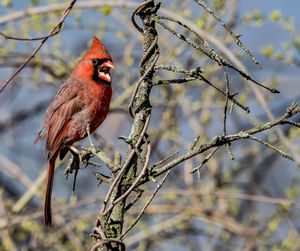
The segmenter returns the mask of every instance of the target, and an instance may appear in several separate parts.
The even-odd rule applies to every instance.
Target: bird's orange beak
[[[115,68],[114,64],[110,61],[107,61],[103,63],[102,66],[110,68],[115,69]]]
[[[107,70],[99,71],[98,73],[98,77],[108,82],[111,82],[111,78],[109,72],[109,70],[110,68],[115,69],[115,67],[111,61],[108,61],[104,62],[101,66],[102,69],[106,69]]]

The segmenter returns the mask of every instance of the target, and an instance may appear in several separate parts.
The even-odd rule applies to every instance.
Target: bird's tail
[[[48,167],[47,182],[45,195],[44,208],[44,222],[45,226],[51,226],[52,220],[51,200],[52,195],[53,183],[54,178],[55,162],[59,152],[59,150],[57,150],[54,155],[51,156],[48,160]]]

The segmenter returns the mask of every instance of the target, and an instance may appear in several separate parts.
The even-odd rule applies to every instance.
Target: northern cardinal
[[[68,147],[74,143],[87,137],[87,127],[92,134],[104,120],[108,114],[112,92],[111,85],[110,68],[114,69],[111,56],[99,40],[94,36],[91,48],[76,65],[70,77],[61,87],[49,106],[44,116],[41,128],[34,142],[35,145],[38,140],[46,139],[45,153],[48,151],[48,172],[44,206],[44,222],[46,226],[50,226],[52,221],[51,203],[51,199],[54,175],[55,163],[58,156],[62,159],[68,151]]]

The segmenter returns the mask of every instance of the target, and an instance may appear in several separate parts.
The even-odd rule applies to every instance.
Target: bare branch
[[[37,53],[44,44],[48,39],[50,37],[55,35],[59,33],[66,18],[72,9],[74,4],[75,4],[76,0],[72,0],[67,6],[62,15],[59,21],[55,26],[55,27],[51,29],[47,36],[44,37],[40,44],[36,48],[30,56],[25,60],[23,64],[19,66],[15,72],[5,81],[0,89],[0,94],[4,89],[17,75],[32,59]]]
[[[121,241],[127,233],[137,224],[141,217],[144,213],[147,208],[154,198],[158,191],[162,186],[166,180],[169,174],[170,174],[170,169],[159,183],[156,188],[155,190],[145,205],[140,212],[135,220],[124,232],[120,237]]]
[[[122,168],[119,172],[116,177],[113,181],[107,194],[103,202],[101,211],[101,215],[103,215],[105,211],[106,206],[109,199],[113,190],[117,183],[120,179],[129,165],[132,159],[135,154],[135,149],[132,149],[132,150]],[[142,132],[139,137],[139,139],[134,147],[137,148],[139,147],[146,132],[150,119],[150,114],[149,114]]]
[[[151,150],[151,146],[148,142],[147,151],[145,163],[140,174],[138,176],[127,191],[111,203],[111,205],[107,210],[103,212],[103,215],[105,215],[109,213],[117,203],[121,201],[127,197],[135,188],[141,179],[145,175],[148,165],[150,157]]]
[[[238,34],[234,34],[230,28],[230,27],[225,24],[215,13],[215,12],[208,7],[202,0],[195,0],[193,1],[197,3],[200,5],[212,15],[230,34],[234,40],[236,44],[246,52],[253,62],[257,65],[260,70],[261,68],[261,66],[253,55],[243,44],[240,40],[239,37],[242,35]]]
[[[190,150],[162,167],[153,171],[153,176],[156,177],[167,171],[188,159],[189,159],[214,147],[218,147],[237,140],[246,139],[250,138],[249,135],[255,134],[272,128],[278,125],[285,124],[285,120],[291,117],[300,112],[300,107],[294,104],[292,104],[287,110],[287,112],[282,116],[275,120],[248,130],[239,132],[240,133],[224,136],[217,136],[207,143],[200,146],[194,149],[195,150]]]
[[[59,27],[58,26],[57,30],[52,33],[45,36],[32,38],[23,38],[10,36],[3,34],[5,33],[0,32],[0,35],[4,37],[5,39],[21,41],[33,41],[47,39],[50,37],[57,35],[60,31],[61,28]]]
[[[161,70],[159,69],[175,72],[180,72],[200,80],[211,86],[219,92],[226,97],[226,93],[222,90],[213,84],[208,80],[201,74],[201,69],[197,68],[189,71],[179,67],[173,66],[164,65],[160,65],[156,67],[155,66],[155,70]],[[230,100],[241,108],[248,113],[250,112],[249,107],[243,105],[238,101],[234,98],[235,94],[233,95],[229,95],[228,97]]]
[[[210,58],[215,61],[221,66],[226,66],[236,71],[243,77],[261,87],[271,92],[272,93],[276,93],[276,94],[280,93],[279,91],[273,88],[270,88],[262,84],[255,80],[248,74],[240,70],[233,65],[229,62],[220,56],[218,56],[214,50],[210,47],[206,41],[203,42],[201,46],[197,44],[183,35],[173,29],[164,23],[157,16],[156,21],[159,24],[178,38],[184,41],[190,45],[197,50],[201,51],[203,53]]]

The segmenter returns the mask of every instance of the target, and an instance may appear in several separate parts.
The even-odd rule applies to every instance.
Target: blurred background
[[[138,65],[143,53],[143,39],[129,20],[136,1],[123,1],[123,7],[111,7],[110,3],[121,1],[78,1],[66,20],[62,31],[56,36],[50,38],[35,57],[0,95],[0,250],[87,250],[93,242],[89,236],[107,188],[106,184],[99,184],[92,171],[108,172],[104,167],[88,166],[79,171],[74,195],[72,195],[73,175],[66,180],[64,172],[69,156],[60,164],[55,174],[53,204],[55,215],[55,224],[51,230],[45,230],[42,219],[43,195],[45,183],[46,156],[43,142],[33,145],[45,111],[62,83],[67,79],[78,60],[89,47],[94,34],[100,39],[112,56],[116,69],[112,73],[113,95],[110,114],[93,136],[94,143],[111,157],[119,150],[124,157],[128,146],[117,136],[127,136],[130,132],[132,120],[126,110],[135,84],[138,78]],[[226,149],[218,151],[201,169],[200,181],[195,173],[190,173],[207,155],[199,156],[176,167],[138,224],[125,240],[128,250],[300,250],[299,237],[300,226],[299,165],[283,157],[269,148],[247,140],[232,143],[233,161],[229,158]],[[278,95],[259,88],[255,90],[234,71],[229,71],[230,89],[239,101],[250,108],[250,115],[235,106],[228,118],[228,134],[248,129],[270,120],[271,116],[280,117],[294,100],[300,102],[299,72],[300,68],[300,2],[296,0],[285,1],[275,0],[206,0],[207,4],[237,33],[242,34],[241,40],[256,57],[263,68],[259,70],[244,52],[232,42],[232,38],[211,16],[192,0],[178,1],[162,1],[160,14],[164,15],[164,10],[170,11],[175,18],[179,17],[192,23],[212,37],[214,42],[208,41],[218,53],[226,58],[228,52],[254,79],[280,91]],[[224,97],[210,87],[199,81],[193,81],[188,83],[153,87],[151,96],[152,114],[149,130],[153,150],[150,159],[152,164],[177,151],[182,153],[188,149],[195,137],[200,136],[200,142],[204,143],[218,134],[222,136]],[[19,37],[35,37],[46,35],[59,20],[66,1],[50,0],[34,0],[28,1],[2,0],[0,8],[0,31],[7,35]],[[223,71],[212,61],[183,42],[158,25],[160,56],[158,64],[176,65],[188,69],[202,67],[206,78],[221,88],[225,87]],[[29,42],[9,40],[0,37],[0,74],[1,84],[33,51],[40,41]],[[294,127],[283,126],[276,130],[260,133],[259,137],[294,156],[300,162],[300,130]],[[124,224],[132,222],[157,185],[153,182],[144,186],[146,192],[139,203],[129,210]],[[194,35],[174,23],[167,22],[171,27],[194,41],[199,42]],[[155,75],[154,80],[175,78],[182,75],[164,71]],[[35,10],[33,14],[26,15],[25,9]],[[79,145],[89,145],[87,139]],[[299,122],[300,116],[293,119]]]

